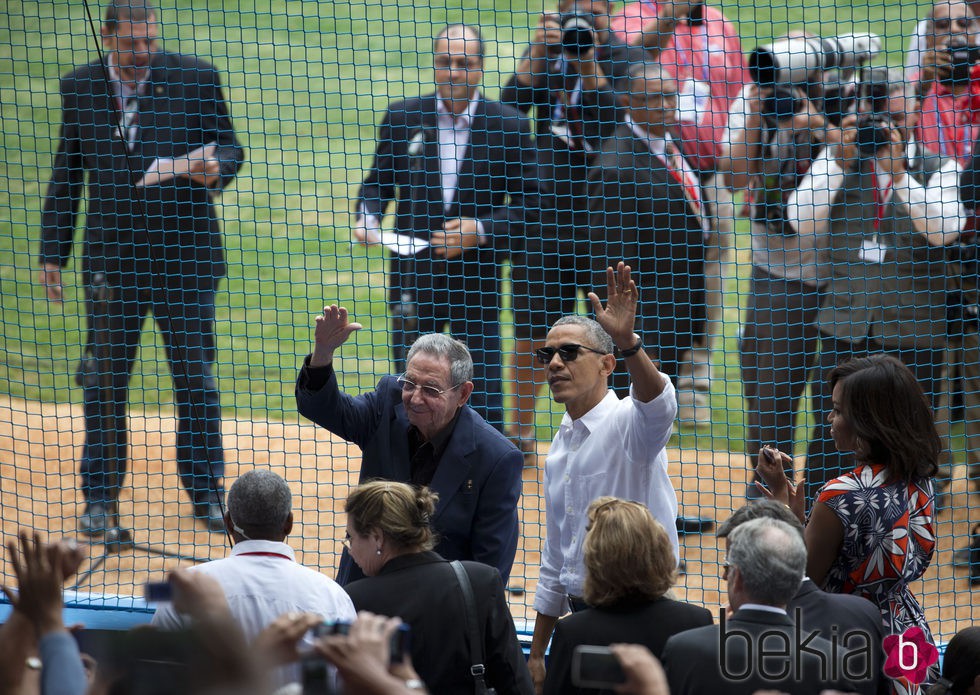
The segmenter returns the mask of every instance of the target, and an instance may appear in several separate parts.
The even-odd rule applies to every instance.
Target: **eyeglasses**
[[[556,348],[552,347],[545,347],[535,350],[535,354],[538,361],[542,364],[546,365],[550,363],[557,353],[564,362],[570,362],[575,360],[579,355],[580,351],[586,351],[601,355],[610,354],[602,351],[593,349],[589,347],[577,344],[565,344]]]
[[[401,386],[404,393],[410,394],[414,393],[417,389],[421,390],[423,396],[431,398],[436,398],[447,392],[457,389],[462,384],[457,384],[445,389],[439,389],[433,386],[417,384],[409,379],[403,374],[396,379]]]

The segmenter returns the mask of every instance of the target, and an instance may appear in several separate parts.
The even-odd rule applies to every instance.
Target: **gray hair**
[[[419,336],[412,345],[407,355],[406,364],[410,363],[416,354],[423,353],[448,360],[450,364],[450,371],[451,385],[455,387],[473,379],[473,365],[472,358],[466,345],[450,336],[443,333],[429,333]]]
[[[677,98],[679,90],[677,82],[660,62],[648,61],[642,61],[632,65],[628,73],[630,97],[646,93],[645,86],[641,90],[638,83],[653,80],[659,80],[661,84],[661,92],[663,96]]]
[[[736,528],[749,521],[755,519],[765,518],[778,520],[784,522],[797,532],[801,538],[804,538],[804,527],[796,516],[787,505],[770,499],[762,499],[746,504],[737,510],[719,526],[716,535],[720,538],[728,538]]]
[[[800,535],[786,522],[768,518],[756,518],[739,525],[729,536],[728,565],[739,569],[747,601],[764,605],[785,606],[798,591],[804,576],[807,558],[805,545]]]
[[[281,539],[286,522],[291,510],[291,491],[283,478],[269,469],[254,469],[247,472],[237,479],[228,492],[227,504],[228,512],[238,532],[250,539]]]
[[[593,344],[588,346],[608,354],[614,354],[615,350],[614,342],[610,336],[597,321],[583,316],[575,315],[569,315],[559,319],[553,324],[552,328],[564,325],[576,325],[584,328],[588,339]]]

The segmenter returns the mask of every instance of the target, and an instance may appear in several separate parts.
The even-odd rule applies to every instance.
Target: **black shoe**
[[[79,517],[78,524],[80,532],[91,537],[96,537],[104,535],[110,523],[110,511],[108,507],[105,503],[97,502],[91,502],[86,504],[85,512]]]
[[[211,533],[222,533],[226,532],[222,507],[217,500],[207,502],[199,503],[194,504],[195,518],[203,523]]]
[[[711,531],[715,525],[714,521],[706,518],[688,517],[677,516],[676,525],[677,530],[680,535],[691,535],[705,533]]]

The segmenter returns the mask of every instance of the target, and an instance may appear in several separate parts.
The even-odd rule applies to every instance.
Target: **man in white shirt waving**
[[[620,261],[617,269],[607,268],[608,296],[605,309],[595,293],[589,293],[597,320],[571,315],[558,320],[549,332],[545,346],[535,351],[539,361],[546,367],[548,383],[556,402],[565,405],[566,413],[546,459],[544,485],[547,532],[534,606],[537,613],[529,663],[536,689],[540,690],[545,676],[544,653],[557,620],[569,608],[580,610],[584,576],[582,543],[585,536],[589,503],[598,496],[609,495],[642,502],[666,529],[677,557],[678,543],[676,530],[677,498],[667,472],[666,447],[677,409],[674,387],[652,362],[634,331],[638,292],[629,267]],[[617,348],[625,362],[631,378],[630,396],[620,400],[607,384],[615,368]]]

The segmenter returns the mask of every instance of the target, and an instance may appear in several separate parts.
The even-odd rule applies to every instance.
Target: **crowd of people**
[[[39,667],[41,693],[208,692],[594,692],[596,688],[647,694],[860,692],[980,694],[978,629],[966,628],[951,641],[943,666],[896,672],[882,658],[889,637],[913,635],[923,657],[935,654],[931,631],[910,584],[924,574],[936,552],[937,496],[949,482],[951,382],[960,377],[971,474],[980,487],[979,428],[975,213],[980,196],[980,24],[964,0],[938,0],[918,30],[906,72],[871,66],[881,42],[873,33],[822,37],[798,30],[743,56],[736,33],[717,9],[686,0],[630,4],[615,14],[609,0],[564,0],[544,15],[498,102],[481,93],[486,46],[478,26],[451,23],[433,37],[434,92],[391,103],[380,123],[376,153],[356,199],[354,239],[389,247],[388,302],[395,373],[360,395],[345,394],[337,354],[360,327],[340,305],[325,306],[295,385],[298,413],[361,449],[360,481],[346,501],[346,538],[335,581],[294,561],[290,488],[273,471],[248,471],[224,494],[214,335],[215,294],[226,269],[213,200],[244,162],[215,69],[195,58],[157,49],[157,11],[143,0],[111,0],[102,23],[103,56],[61,81],[64,120],[43,216],[40,279],[52,301],[62,300],[61,271],[71,256],[77,214],[88,183],[83,273],[89,329],[77,378],[86,399],[80,532],[112,543],[128,537],[119,523],[118,494],[128,463],[125,401],[144,317],[151,311],[166,341],[178,401],[178,468],[198,518],[234,542],[230,557],[173,573],[153,627],[85,659],[61,621],[62,585],[78,569],[78,549],[25,536],[8,548],[19,589],[5,589],[15,611],[0,630],[0,671],[13,691]],[[680,534],[710,532],[714,520],[680,514],[665,449],[676,424],[710,421],[711,352],[738,195],[743,195],[752,235],[752,271],[738,348],[747,414],[746,452],[755,462],[745,504],[722,524],[728,604],[715,622],[707,610],[670,598],[670,587],[684,567]],[[521,534],[522,467],[536,463],[535,400],[542,383],[565,412],[544,461],[545,524],[529,657],[522,655],[505,594]],[[517,346],[510,373],[517,410],[505,416],[500,323],[504,270],[509,264]],[[794,426],[808,385],[816,415],[801,482],[794,468]],[[980,583],[980,538],[964,554],[974,583]],[[394,202],[393,236],[383,220]],[[584,298],[595,318],[575,311]]]

